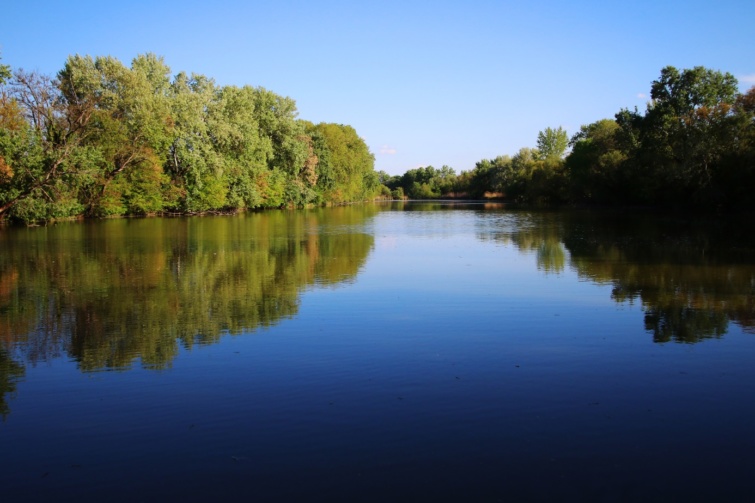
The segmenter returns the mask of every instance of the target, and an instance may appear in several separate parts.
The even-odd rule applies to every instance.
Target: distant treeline
[[[474,169],[457,174],[448,166],[437,169],[432,166],[410,170],[400,177],[378,172],[385,193],[395,198],[498,197],[517,202],[543,204],[641,205],[671,207],[702,207],[732,210],[750,208],[755,188],[755,86],[743,94],[739,94],[737,80],[730,74],[699,67],[682,71],[667,66],[661,72],[660,78],[652,82],[649,102],[645,111],[622,109],[611,119],[603,119],[584,126],[570,139],[562,128],[548,128],[538,134],[536,149],[524,148],[512,157],[504,156],[478,162]]]
[[[136,57],[129,68],[113,57],[70,56],[55,78],[0,65],[0,218],[32,222],[77,216],[135,215],[170,212],[190,213],[273,207],[336,204],[373,198],[381,189],[374,167],[374,156],[352,127],[338,124],[314,124],[298,119],[294,100],[259,87],[218,86],[207,76],[182,73],[173,76],[161,57],[148,54]]]

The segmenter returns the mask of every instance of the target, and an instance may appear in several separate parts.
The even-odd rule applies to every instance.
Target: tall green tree
[[[88,110],[79,110],[68,106],[62,98],[55,82],[50,77],[17,69],[10,80],[4,83],[0,89],[0,219],[9,216],[28,222],[73,215],[80,211],[71,187],[75,185],[77,166],[86,160],[88,154],[82,147],[91,115]]]
[[[321,123],[314,126],[314,131],[320,135],[328,152],[328,178],[332,183],[325,193],[325,198],[329,201],[335,203],[364,200],[375,196],[379,190],[379,181],[374,171],[374,156],[363,139],[359,136],[354,128],[346,125],[329,123]]]
[[[640,129],[641,150],[635,160],[643,171],[650,171],[657,179],[657,189],[652,196],[652,200],[677,203],[692,199],[702,200],[709,196],[708,190],[716,168],[723,154],[732,147],[730,133],[731,112],[737,96],[737,80],[730,74],[699,67],[680,71],[671,66],[662,69],[660,77],[651,84],[651,102],[639,125]]]
[[[311,144],[305,132],[305,125],[297,119],[298,113],[294,99],[281,96],[261,87],[255,89],[255,114],[260,130],[260,137],[269,142],[270,149],[267,161],[268,169],[262,181],[266,206],[275,207],[283,205],[302,205],[313,201],[316,197],[313,188],[316,181],[314,173]]]
[[[180,72],[172,81],[170,95],[170,116],[172,131],[166,166],[166,170],[181,195],[175,209],[188,212],[200,212],[225,208],[227,200],[228,188],[224,185],[222,160],[213,146],[210,130],[208,126],[208,111],[213,108],[218,90],[213,80],[203,75]]]
[[[562,159],[568,146],[568,136],[565,130],[561,127],[554,129],[549,127],[544,130],[539,132],[537,138],[537,157],[542,160]]]
[[[746,92],[738,96],[732,112],[731,127],[729,134],[730,143],[728,151],[724,153],[712,181],[714,194],[723,207],[740,210],[750,210],[752,206],[752,195],[755,190],[755,85]]]
[[[621,126],[613,119],[603,119],[587,125],[581,126],[580,131],[573,136],[570,142],[572,149],[566,160],[566,166],[571,184],[571,198],[577,201],[602,203],[622,201],[624,184],[628,181],[624,175],[623,164],[628,156],[621,148],[618,137]]]
[[[248,86],[241,87],[227,86],[219,90],[207,114],[207,120],[209,136],[214,151],[217,155],[222,175],[223,185],[228,188],[225,205],[234,209],[260,207],[264,201],[264,196],[257,182],[268,168],[267,161],[272,155],[273,144],[261,138],[259,125],[255,113],[256,90]]]
[[[80,171],[80,197],[90,215],[99,215],[149,212],[163,209],[163,190],[169,179],[161,172],[168,143],[168,75],[170,71],[160,58],[151,55],[137,56],[130,69],[112,57],[84,57],[76,55],[69,58],[59,76],[59,85],[64,99],[70,108],[87,112],[90,118],[87,127],[86,144],[96,153],[94,161]]]

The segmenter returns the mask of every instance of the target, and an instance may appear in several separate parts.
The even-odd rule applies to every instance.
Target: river
[[[512,210],[496,204],[426,202],[364,205],[312,210],[269,211],[230,216],[130,219],[72,222],[33,228],[0,227],[0,487],[3,501],[533,501],[747,501],[755,498],[751,477],[755,460],[755,240],[747,225],[638,212]]]

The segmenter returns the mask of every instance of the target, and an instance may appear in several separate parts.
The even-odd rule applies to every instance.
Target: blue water
[[[163,275],[137,288],[125,280],[101,277],[98,288],[80,278],[60,279],[52,266],[41,280],[22,264],[30,259],[14,248],[0,271],[17,271],[0,315],[17,321],[28,305],[18,296],[35,294],[49,275],[48,298],[66,286],[88,291],[88,303],[98,305],[84,318],[74,301],[33,300],[62,314],[58,317],[35,311],[31,332],[14,329],[4,336],[5,352],[25,370],[5,397],[8,410],[0,427],[0,477],[5,501],[645,501],[748,501],[755,497],[751,476],[755,463],[755,336],[752,323],[755,258],[745,247],[729,250],[722,244],[699,261],[700,233],[673,235],[651,216],[642,222],[641,246],[633,246],[634,231],[591,214],[528,213],[470,205],[412,205],[348,210],[350,217],[333,220],[327,211],[288,213],[285,228],[298,230],[281,254],[263,247],[288,235],[262,215],[188,221],[185,239],[172,231],[156,251],[138,245],[115,261]],[[273,298],[295,302],[259,325],[224,329],[191,342],[172,335],[186,327],[165,317],[144,319],[160,298],[177,295],[175,320],[202,320],[204,332],[228,305],[253,298],[251,284],[264,274],[283,282]],[[92,246],[93,239],[108,241],[109,228],[134,243],[150,243],[152,220],[124,224],[112,221],[94,224],[84,237],[65,227],[90,253],[91,262],[70,269],[100,274],[114,263],[99,254],[118,254],[124,246]],[[168,276],[182,282],[169,251],[182,245],[181,260],[200,264],[190,274],[213,276],[212,284],[196,280],[196,293],[217,299],[202,305],[200,319],[189,315],[189,301],[163,282]],[[269,265],[253,270],[243,259],[260,244],[254,263],[290,259],[297,274]],[[111,317],[111,328],[91,312],[120,312],[102,302],[125,303],[137,316]],[[659,312],[671,338],[660,337],[646,321],[649,312]],[[140,333],[146,342],[121,359],[130,332]],[[5,244],[27,238],[38,230],[6,231]],[[79,260],[76,246],[70,253],[57,251],[56,260]],[[274,286],[263,281],[258,303],[264,303]],[[79,339],[103,334],[103,344],[89,346]],[[32,241],[54,249],[49,231]],[[639,256],[649,240],[670,252],[654,250]],[[152,352],[171,356],[146,362],[143,353]],[[575,241],[597,243],[588,254]],[[222,318],[217,326],[233,326],[233,320]],[[626,300],[616,292],[633,291]],[[53,317],[58,328],[44,326]]]

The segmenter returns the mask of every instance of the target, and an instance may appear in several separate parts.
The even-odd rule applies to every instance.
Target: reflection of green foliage
[[[600,282],[611,282],[614,286],[612,297],[619,302],[640,299],[646,312],[646,329],[653,332],[655,341],[696,342],[704,338],[721,336],[727,329],[729,319],[747,328],[753,326],[753,314],[755,267],[752,263],[752,245],[743,239],[737,227],[717,223],[710,225],[635,217],[594,219],[588,230],[579,224],[564,240],[572,256],[572,263],[581,276]]]
[[[4,418],[9,414],[10,410],[5,400],[6,393],[11,395],[15,392],[16,386],[16,381],[24,376],[25,369],[22,365],[12,360],[6,351],[0,348],[0,417]]]
[[[547,272],[560,272],[564,269],[565,259],[565,251],[562,244],[560,242],[544,241],[539,247],[537,253],[537,262],[539,268]]]
[[[7,321],[0,325],[0,335],[8,345],[21,342],[29,361],[42,360],[65,351],[85,370],[129,367],[138,357],[144,367],[157,368],[168,366],[177,353],[179,341],[186,346],[216,342],[224,333],[238,333],[276,324],[279,320],[297,314],[300,290],[316,283],[334,284],[354,277],[373,246],[373,236],[354,231],[375,210],[365,207],[347,207],[324,211],[285,211],[212,218],[114,220],[85,224],[63,224],[43,229],[9,229],[0,235],[0,312]]]
[[[536,251],[538,267],[547,272],[562,270],[568,253],[570,266],[583,278],[602,284],[613,284],[612,298],[618,302],[632,302],[639,298],[646,313],[645,328],[654,334],[654,341],[697,342],[705,338],[718,337],[726,333],[730,319],[749,331],[755,330],[755,266],[752,261],[754,245],[735,223],[724,225],[720,222],[692,224],[683,220],[671,220],[648,216],[587,213],[505,212],[488,228],[481,229],[480,238],[511,242],[524,252]]]
[[[564,270],[566,259],[566,251],[562,242],[563,230],[559,219],[548,213],[506,213],[507,217],[498,224],[492,231],[491,237],[496,240],[513,243],[518,249],[528,252],[536,252],[538,268],[548,273],[554,272],[558,273]],[[482,238],[487,239],[483,233]]]
[[[645,329],[654,333],[654,342],[668,342],[672,340],[676,342],[695,343],[705,338],[720,337],[727,331],[728,319],[727,315],[721,311],[696,309],[685,305],[665,306],[652,307],[647,310],[645,316]]]

